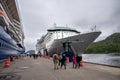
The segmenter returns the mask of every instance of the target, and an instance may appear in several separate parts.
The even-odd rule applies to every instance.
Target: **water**
[[[120,56],[109,54],[84,54],[82,55],[83,57],[83,61],[95,63],[103,64],[107,65],[120,67]]]

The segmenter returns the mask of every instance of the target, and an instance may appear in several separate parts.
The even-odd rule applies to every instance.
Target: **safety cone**
[[[83,63],[84,62],[80,61],[80,65],[82,68],[83,64]]]
[[[9,67],[10,65],[10,58],[6,59],[4,67]]]

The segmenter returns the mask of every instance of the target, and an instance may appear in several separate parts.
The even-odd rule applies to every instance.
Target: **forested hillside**
[[[88,47],[85,53],[120,53],[120,33],[115,33],[109,36],[104,40],[97,42],[95,42]]]

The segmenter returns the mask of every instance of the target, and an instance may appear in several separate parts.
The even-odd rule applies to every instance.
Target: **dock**
[[[10,67],[6,68],[3,67],[5,66],[0,66],[0,80],[120,80],[120,68],[111,67],[107,66],[100,65],[88,63],[83,63],[83,67],[81,67],[78,69],[73,69],[72,67],[72,63],[68,63],[67,65],[67,69],[65,70],[64,68],[56,70],[54,70],[53,66],[52,57],[51,59],[43,58],[34,59],[29,57],[25,57],[21,59],[17,59],[13,61],[12,60]],[[0,65],[2,65],[1,63]]]

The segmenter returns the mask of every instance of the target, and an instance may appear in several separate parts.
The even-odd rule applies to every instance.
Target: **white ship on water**
[[[57,53],[59,54],[63,52],[65,47],[65,45],[68,46],[70,44],[72,51],[73,52],[75,53],[73,54],[79,54],[84,53],[87,47],[102,33],[99,31],[93,31],[88,33],[80,34],[80,32],[72,28],[68,27],[63,27],[54,25],[54,27],[51,27],[51,28],[47,30],[47,34],[41,37],[37,42],[36,47],[37,51],[42,53],[43,54],[47,54],[52,56],[52,54]],[[66,50],[70,51],[71,50],[67,49],[68,47],[66,47]],[[68,44],[64,44],[64,43],[68,43]]]

